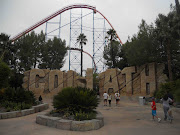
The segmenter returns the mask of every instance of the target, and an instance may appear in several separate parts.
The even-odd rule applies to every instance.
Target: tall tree
[[[169,80],[172,81],[173,79],[173,72],[172,74],[173,67],[172,69],[173,64],[172,61],[176,59],[178,54],[180,50],[179,50],[180,32],[180,19],[177,15],[175,10],[169,12],[167,16],[165,15],[159,14],[158,18],[156,20],[155,25],[156,23],[156,28],[155,30],[157,34],[157,39],[161,42],[161,46],[166,50],[164,50],[166,57],[167,55],[167,62],[168,68]]]
[[[41,61],[42,61],[40,65],[39,64],[39,68],[43,68],[58,69],[62,68],[65,61],[64,62],[64,58],[67,52],[67,49],[65,40],[63,41],[60,39],[56,37],[54,37],[52,41],[51,38],[49,41],[42,46],[42,57]]]
[[[178,13],[180,17],[180,5],[178,0],[175,0],[176,5],[177,15]]]
[[[108,39],[108,45],[104,47],[104,49],[103,56],[106,61],[105,65],[106,64],[109,68],[116,68],[118,67],[118,63],[120,58],[119,59],[120,48],[120,44],[117,40],[116,31],[112,29],[110,29],[107,31],[107,35],[106,39]]]
[[[77,37],[77,43],[79,43],[81,48],[81,75],[82,77],[83,65],[83,52],[82,54],[83,50],[83,45],[86,45],[87,40],[86,36],[82,33]]]

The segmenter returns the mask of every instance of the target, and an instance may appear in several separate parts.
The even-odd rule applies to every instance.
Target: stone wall
[[[86,77],[81,77],[75,72],[71,70],[66,72],[63,72],[59,70],[38,69],[33,69],[25,72],[24,75],[23,82],[22,86],[27,90],[29,90],[33,92],[37,98],[41,95],[43,97],[51,98],[56,94],[66,87],[78,87],[76,86],[86,87],[90,89],[93,89],[93,69],[88,68],[86,73]]]
[[[125,68],[121,71],[117,69],[109,69],[99,75],[99,80],[100,80],[99,84],[100,92],[100,96],[102,96],[104,92],[104,91],[113,93],[119,90],[122,95],[133,96],[131,95],[152,96],[154,91],[159,88],[160,84],[165,82],[165,81],[167,78],[167,76],[163,73],[164,67],[165,69],[164,64],[149,63],[138,67],[133,66],[131,67],[127,67]],[[108,90],[111,89],[111,91]]]

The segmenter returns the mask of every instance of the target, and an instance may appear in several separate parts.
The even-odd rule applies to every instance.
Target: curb
[[[43,104],[41,104],[36,106],[32,106],[32,108],[19,111],[15,111],[11,112],[0,113],[0,119],[6,119],[20,117],[28,115],[35,113],[40,112],[49,108],[49,104],[45,103]]]
[[[88,131],[95,130],[99,129],[104,126],[104,119],[101,113],[99,112],[98,111],[96,118],[96,119],[80,121],[76,121],[63,119],[59,117],[54,117],[48,116],[45,114],[38,114],[36,117],[36,123],[42,125],[55,128],[64,130],[79,131]]]

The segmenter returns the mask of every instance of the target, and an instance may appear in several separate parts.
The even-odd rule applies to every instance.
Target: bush
[[[0,95],[1,99],[0,100],[1,102],[1,106],[5,107],[7,110],[7,107],[9,111],[9,109],[11,110],[15,110],[13,111],[17,110],[28,109],[32,107],[32,105],[35,105],[35,101],[36,101],[34,94],[30,91],[26,91],[22,88],[18,88],[15,90],[14,88],[8,87],[10,88],[2,89],[1,90]]]
[[[95,110],[98,104],[98,101],[97,96],[95,92],[91,90],[86,88],[82,88],[78,87],[74,88],[68,87],[70,88],[65,88],[55,96],[54,97],[53,101],[53,105],[55,109],[62,113],[63,112],[64,114],[68,112],[69,114],[74,115],[78,113],[89,113],[94,112],[94,108]]]
[[[10,69],[7,64],[6,64],[0,60],[0,90],[2,88],[6,88],[8,85],[8,81],[10,74]]]
[[[163,97],[166,93],[168,93],[172,95],[174,95],[172,96],[176,99],[174,100],[180,102],[180,80],[177,80],[173,82],[168,82],[161,85],[159,90],[158,90],[154,92],[154,96],[159,99]]]
[[[79,111],[81,112],[77,112],[74,117],[74,119],[78,121],[87,120],[95,119],[96,117],[96,112],[84,113],[86,112]]]

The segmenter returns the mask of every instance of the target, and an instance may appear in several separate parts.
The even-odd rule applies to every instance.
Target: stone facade
[[[59,70],[38,69],[33,69],[25,72],[24,75],[23,82],[22,86],[27,90],[33,91],[33,92],[37,98],[41,95],[42,97],[51,98],[56,94],[66,87],[78,87],[76,86],[86,87],[90,89],[93,89],[93,69],[88,68],[86,72],[86,77],[81,77],[75,72],[71,70],[66,72],[63,72]]]
[[[119,69],[109,69],[99,75],[99,80],[100,80],[99,84],[99,88],[100,96],[102,96],[105,90],[108,93],[113,93],[119,90],[120,90],[121,95],[132,96],[132,95],[143,96],[152,96],[154,91],[159,87],[161,83],[164,83],[167,78],[167,76],[163,73],[164,67],[165,69],[164,64],[149,63],[149,64],[144,65],[137,67],[133,66],[124,68],[121,72]]]

